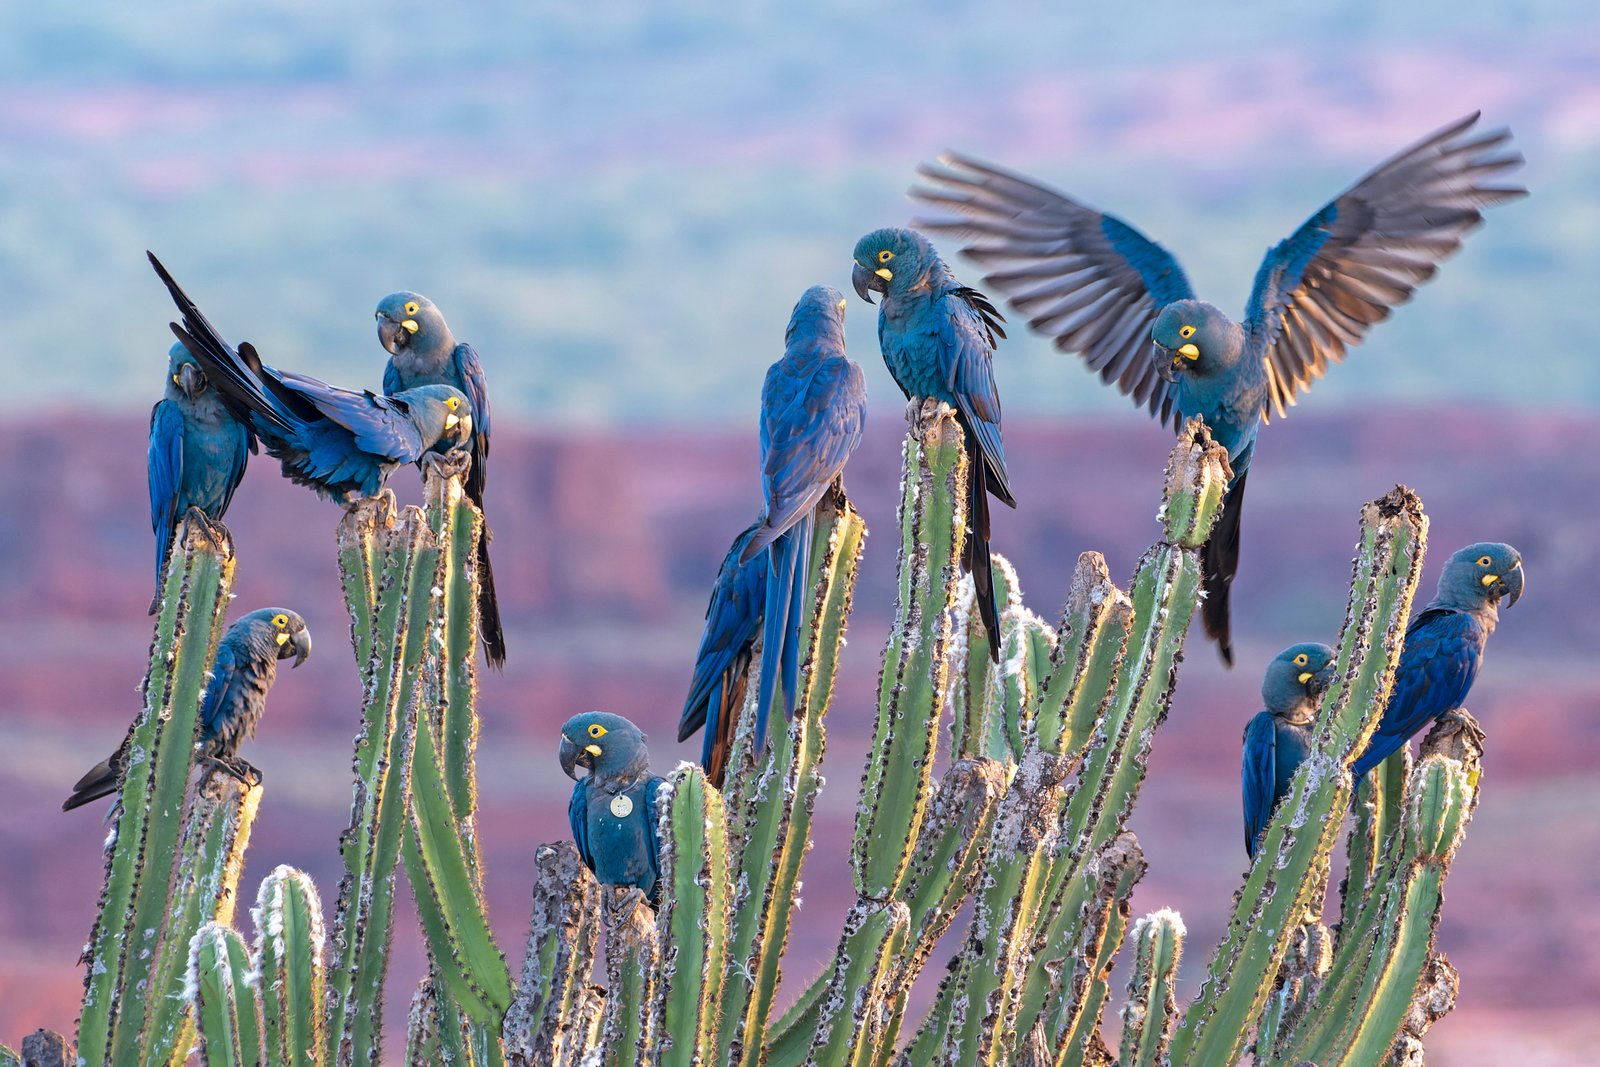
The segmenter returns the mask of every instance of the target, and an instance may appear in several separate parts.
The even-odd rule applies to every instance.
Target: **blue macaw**
[[[759,519],[738,535],[721,564],[711,593],[689,693],[680,720],[677,740],[683,742],[704,726],[701,762],[710,781],[719,788],[723,786],[737,715],[747,690],[747,673],[757,635],[762,628],[769,570],[768,552],[758,552],[747,560],[741,560],[746,546],[763,527]]]
[[[1288,792],[1293,776],[1310,750],[1311,728],[1317,700],[1330,683],[1335,653],[1329,646],[1315,642],[1294,645],[1280,652],[1267,666],[1261,691],[1265,709],[1252,717],[1244,731],[1241,779],[1246,850],[1251,859],[1277,805]]]
[[[179,342],[171,345],[164,397],[152,407],[147,460],[152,529],[156,540],[156,593],[149,610],[153,615],[159,606],[160,587],[177,524],[190,507],[199,511],[208,521],[220,522],[246,469],[249,454],[256,451],[256,439],[247,426],[235,419],[190,352]]]
[[[1358,781],[1428,724],[1463,704],[1475,680],[1486,642],[1497,626],[1500,601],[1512,607],[1523,594],[1525,577],[1520,554],[1510,544],[1477,542],[1458,551],[1446,562],[1434,599],[1410,622],[1389,699],[1375,733],[1351,769]]]
[[[1201,416],[1216,440],[1227,448],[1233,472],[1221,515],[1205,549],[1203,622],[1227,663],[1232,663],[1228,590],[1237,567],[1242,502],[1259,426],[1273,414],[1281,416],[1312,383],[1412,293],[1482,220],[1481,209],[1526,195],[1523,188],[1496,183],[1523,162],[1509,147],[1509,131],[1474,132],[1476,113],[1441,129],[1383,163],[1310,217],[1293,235],[1269,249],[1254,282],[1243,323],[1234,323],[1216,307],[1198,300],[1176,258],[1127,223],[1019,176],[968,158],[951,155],[921,171],[939,187],[913,189],[912,195],[956,215],[923,222],[929,229],[966,239],[965,253],[993,271],[985,278],[1061,350],[1073,352],[1163,423]]]
[[[762,390],[760,439],[764,505],[758,528],[740,551],[739,562],[745,564],[764,551],[768,561],[755,735],[757,751],[762,751],[773,694],[780,684],[785,718],[792,716],[797,694],[801,620],[808,603],[806,584],[818,502],[842,477],[843,468],[862,438],[866,414],[866,388],[862,369],[845,355],[843,296],[830,286],[813,286],[797,301],[787,328],[785,354],[769,368]]]
[[[490,446],[490,409],[486,383],[479,357],[471,345],[456,342],[443,316],[428,298],[412,292],[396,292],[381,299],[376,312],[379,340],[390,356],[383,378],[383,392],[391,397],[423,385],[448,385],[460,391],[469,401],[472,415],[471,464],[464,483],[465,494],[482,512]],[[504,638],[488,549],[492,535],[485,524],[476,555],[479,584],[478,605],[480,633],[487,661],[496,668],[503,666],[505,655]]]
[[[852,282],[857,293],[870,303],[874,291],[884,294],[879,315],[879,346],[888,369],[908,399],[933,398],[954,408],[963,431],[968,459],[968,528],[961,565],[973,578],[979,614],[988,635],[991,659],[999,660],[999,624],[993,589],[989,544],[991,531],[988,498],[991,494],[1007,506],[1016,507],[1008,477],[1001,434],[1001,406],[991,363],[998,339],[1004,339],[1003,317],[983,294],[958,282],[925,236],[913,230],[886,227],[860,238],[853,251]]]
[[[660,875],[656,793],[665,780],[651,773],[646,738],[629,719],[602,712],[589,712],[572,717],[562,726],[559,759],[564,772],[576,781],[569,804],[569,821],[580,856],[602,884],[637,887],[653,900]],[[575,772],[580,765],[589,772],[581,780]]]
[[[277,661],[294,656],[296,668],[312,653],[312,639],[302,617],[284,608],[265,608],[248,613],[233,623],[221,639],[201,703],[195,752],[198,759],[214,762],[243,781],[261,781],[261,772],[235,755],[241,742],[254,734],[265,707],[267,696],[275,680]],[[125,772],[132,730],[114,755],[92,768],[74,785],[72,794],[62,805],[68,811],[119,790]]]
[[[449,452],[469,446],[472,430],[470,403],[459,390],[443,385],[422,386],[391,397],[331,386],[308,376],[279,371],[262,363],[248,341],[236,350],[228,344],[153,256],[149,256],[184,317],[184,325],[172,324],[173,331],[195,357],[235,418],[249,426],[271,455],[280,460],[285,476],[343,504],[379,493],[391,473],[402,464],[419,462],[428,452]]]

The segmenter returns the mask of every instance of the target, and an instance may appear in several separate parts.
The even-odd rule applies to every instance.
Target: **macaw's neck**
[[[437,375],[444,371],[452,361],[456,344],[450,335],[445,335],[414,341],[392,357],[392,362],[403,375]]]
[[[1482,597],[1470,592],[1463,593],[1458,591],[1441,589],[1425,610],[1439,610],[1452,611],[1471,616],[1478,622],[1485,640],[1492,634],[1498,624],[1498,601]]]
[[[648,753],[640,752],[621,768],[607,773],[597,779],[595,784],[608,794],[614,794],[627,791],[651,776]]]

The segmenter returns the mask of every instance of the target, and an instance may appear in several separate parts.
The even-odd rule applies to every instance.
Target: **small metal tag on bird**
[[[634,805],[627,795],[616,795],[611,801],[609,807],[612,814],[618,818],[624,818],[631,814]]]

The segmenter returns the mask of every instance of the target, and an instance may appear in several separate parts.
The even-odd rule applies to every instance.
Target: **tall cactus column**
[[[234,565],[232,548],[220,527],[200,519],[192,510],[181,523],[164,579],[144,692],[144,709],[125,743],[126,769],[107,851],[106,879],[97,920],[84,957],[88,967],[78,1035],[78,1056],[83,1063],[138,1063],[149,999],[144,992],[153,978],[163,931],[187,941],[189,931],[171,931],[166,917],[172,873],[179,854],[183,807],[190,779],[201,697],[220,633]]]

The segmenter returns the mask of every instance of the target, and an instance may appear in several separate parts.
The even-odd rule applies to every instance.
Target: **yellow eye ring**
[[[460,404],[460,399],[457,397],[449,397],[445,402],[447,407],[453,411],[459,408]]]
[[[886,263],[894,258],[894,252],[887,250],[882,250],[877,255],[878,262],[882,263]]]
[[[1294,659],[1294,664],[1298,666],[1305,666],[1308,662],[1308,656],[1303,653],[1297,655]]]
[[[280,613],[274,616],[271,621],[274,626],[279,629],[286,629],[289,623],[288,615]]]
[[[1182,325],[1178,331],[1180,337],[1187,340],[1195,334],[1196,330],[1193,325]]]
[[[1478,558],[1477,563],[1480,567],[1489,567],[1492,563],[1492,557],[1488,555],[1485,555]]]
[[[602,726],[598,724],[592,724],[587,728],[588,735],[592,738],[598,739],[606,734],[607,730]]]
[[[420,309],[420,306],[417,302],[413,301],[405,303],[404,312],[409,316],[416,315]]]

